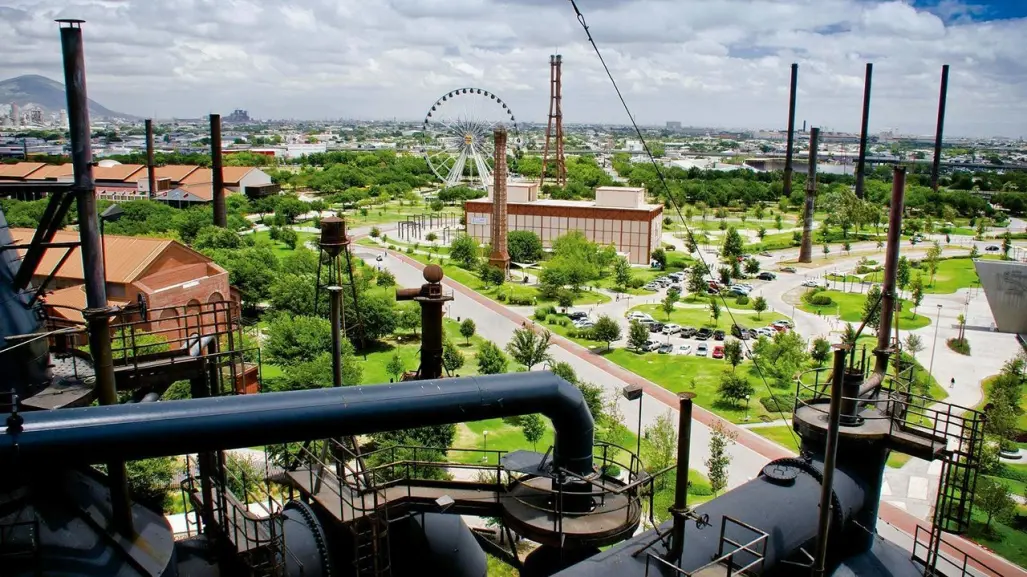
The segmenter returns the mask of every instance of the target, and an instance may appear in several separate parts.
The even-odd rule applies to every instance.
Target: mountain
[[[25,75],[0,81],[0,104],[8,104],[15,103],[20,107],[32,104],[42,108],[46,113],[55,113],[66,108],[67,104],[65,89],[63,84],[39,75]],[[89,103],[90,119],[108,118],[135,118],[131,115],[112,111],[90,99]]]

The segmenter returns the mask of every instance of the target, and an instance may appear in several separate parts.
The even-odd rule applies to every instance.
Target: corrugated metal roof
[[[168,165],[155,168],[156,178],[169,178],[173,184],[177,184],[200,167],[196,165]]]
[[[85,322],[81,311],[86,308],[87,304],[84,284],[57,290],[44,296],[42,300],[49,306],[54,307],[51,312],[71,321],[76,322]],[[108,299],[108,305],[125,306],[129,302],[112,299]]]
[[[131,180],[133,183],[139,178],[138,173],[145,170],[145,166],[138,164],[120,164],[107,167],[98,166],[93,168],[93,172],[94,180],[125,181]]]
[[[73,166],[69,163],[58,165],[47,165],[31,173],[26,179],[30,181],[54,179],[73,176]]]
[[[130,283],[138,279],[150,264],[175,241],[167,239],[105,235],[107,278],[109,282]],[[56,275],[61,278],[84,279],[80,249],[76,248]],[[46,249],[36,273],[42,275],[49,274],[57,265],[65,249]],[[30,244],[35,230],[26,228],[11,228],[10,231],[17,244]],[[54,242],[70,242],[79,240],[79,234],[74,231],[62,231],[57,232],[54,237]],[[22,255],[26,251],[18,250]]]
[[[0,178],[9,179],[22,179],[46,165],[44,163],[30,162],[21,162],[14,164],[0,164]]]
[[[209,183],[213,182],[212,173],[212,169],[202,168],[196,170],[191,173],[181,181],[181,184],[186,185],[192,184]]]
[[[253,167],[247,167],[225,166],[222,170],[224,184],[227,186],[238,186],[239,182],[249,173],[256,169]]]

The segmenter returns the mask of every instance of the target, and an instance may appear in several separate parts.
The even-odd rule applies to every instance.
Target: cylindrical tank
[[[35,393],[49,382],[48,362],[49,356],[47,339],[37,339],[27,344],[9,343],[8,337],[36,332],[40,327],[40,304],[28,309],[29,295],[16,293],[13,287],[14,274],[21,262],[16,250],[0,251],[0,374],[4,374],[4,382],[0,387],[0,393],[13,392],[23,398]],[[6,246],[14,243],[4,215],[0,209],[0,245]],[[19,346],[17,354],[3,351],[11,346]],[[0,412],[9,399],[0,397]]]
[[[394,576],[405,576],[444,575],[452,577],[487,577],[487,560],[485,554],[460,516],[435,513],[414,513],[404,519],[393,522],[390,526],[390,549]]]

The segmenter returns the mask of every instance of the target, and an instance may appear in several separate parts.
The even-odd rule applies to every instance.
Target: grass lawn
[[[277,241],[271,240],[269,230],[253,232],[252,236],[255,241],[265,241],[271,244],[275,255],[280,259],[292,253],[294,249],[289,247],[283,243]],[[305,246],[308,241],[315,239],[318,235],[314,233],[310,233],[298,232],[298,238],[297,247],[301,246]]]
[[[763,427],[754,427],[749,430],[778,444],[798,454],[799,448],[794,436],[790,425],[779,425],[781,426]]]
[[[939,261],[933,283],[929,285],[930,275],[928,270],[918,271],[924,283],[924,292],[931,294],[948,294],[953,293],[960,289],[972,287],[974,283],[979,281],[972,260],[968,258],[954,258]],[[991,255],[981,256],[981,259],[998,260],[999,257]]]
[[[731,329],[731,317],[726,309],[722,308],[718,319],[715,323],[712,318],[708,307],[677,307],[670,315],[669,322],[697,328],[707,327],[713,329],[718,328],[727,331]],[[742,327],[751,328],[765,326],[776,320],[787,319],[783,314],[764,312],[758,316],[750,310],[731,309],[735,319]],[[642,305],[634,308],[630,310],[648,313],[659,322],[668,322],[668,318],[659,305]]]
[[[386,366],[395,354],[399,354],[404,363],[406,370],[416,370],[420,361],[420,339],[412,334],[405,333],[400,335],[393,335],[389,339],[368,351],[366,361],[360,356],[361,366],[363,370],[362,380],[363,384],[377,384],[388,383],[392,376],[387,373]],[[450,319],[444,319],[444,330],[446,338],[458,345],[465,358],[465,365],[455,372],[461,376],[471,376],[477,374],[476,354],[479,347],[485,340],[475,334],[470,340],[470,346],[465,344],[465,339],[459,334],[459,323]],[[508,370],[515,370],[516,364],[512,362],[508,365]]]
[[[911,456],[901,453],[893,451],[887,460],[886,465],[893,468],[900,468],[911,459]]]
[[[828,296],[833,300],[832,304],[824,306],[815,306],[803,301],[798,306],[803,310],[814,314],[819,313],[828,316],[839,315],[842,321],[850,322],[857,326],[863,320],[863,308],[866,298],[866,294],[844,292],[832,290],[828,290],[820,293]],[[902,299],[899,300],[904,309],[898,316],[898,327],[903,330],[912,330],[927,326],[931,323],[930,318],[925,315],[913,314],[911,304]]]
[[[362,215],[358,209],[354,209],[343,211],[343,215],[346,221],[347,227],[353,227],[391,223],[405,220],[409,216],[425,214],[430,212],[429,208],[424,205],[405,206],[403,207],[391,203],[384,205],[367,207],[367,216]],[[462,212],[450,207],[440,213],[435,214],[451,214],[458,217],[462,216]]]
[[[997,520],[992,520],[990,529],[985,526],[987,515],[974,508],[971,525],[967,536],[974,541],[996,553],[1006,559],[1021,566],[1027,565],[1027,532],[1017,530]],[[1024,507],[1018,507],[1018,513],[1024,515]]]

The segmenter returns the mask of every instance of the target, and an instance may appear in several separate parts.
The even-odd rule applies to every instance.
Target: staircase
[[[387,577],[391,575],[387,511],[386,507],[381,507],[375,513],[362,517],[350,525],[354,540],[354,551],[353,560],[354,574],[358,577]]]

